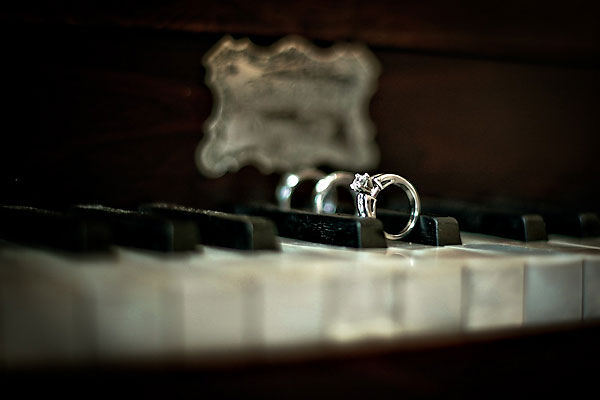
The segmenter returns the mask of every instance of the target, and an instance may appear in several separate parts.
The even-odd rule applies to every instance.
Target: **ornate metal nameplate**
[[[299,37],[288,37],[267,48],[258,47],[247,39],[236,40],[225,36],[203,59],[207,70],[206,81],[214,96],[213,112],[205,126],[205,137],[198,147],[196,157],[198,167],[206,176],[217,177],[246,165],[254,165],[265,173],[280,172],[321,165],[350,170],[367,170],[377,165],[379,154],[374,138],[374,127],[368,115],[368,104],[375,89],[380,67],[373,54],[364,46],[355,44],[337,44],[329,48],[319,48]]]

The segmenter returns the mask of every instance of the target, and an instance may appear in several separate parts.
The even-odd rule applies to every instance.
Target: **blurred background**
[[[596,2],[476,1],[447,2],[335,1],[242,1],[214,2],[178,0],[169,2],[143,1],[115,2],[13,2],[0,11],[2,45],[3,141],[0,150],[0,202],[57,208],[79,202],[93,202],[128,208],[147,201],[166,201],[208,208],[238,199],[272,201],[279,174],[264,175],[251,165],[217,179],[204,178],[195,165],[194,154],[213,106],[212,94],[205,83],[204,54],[225,35],[248,38],[260,45],[269,45],[288,34],[298,34],[325,48],[340,40],[366,44],[381,63],[381,75],[369,108],[382,158],[375,171],[399,173],[409,179],[422,194],[472,200],[507,199],[560,202],[582,208],[598,209],[600,165],[596,159],[600,143],[598,132],[600,117],[600,10]]]

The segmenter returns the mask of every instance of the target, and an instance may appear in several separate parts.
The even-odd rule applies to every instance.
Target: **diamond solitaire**
[[[357,192],[362,193],[360,192],[369,194],[373,188],[373,183],[372,185],[371,177],[366,173],[362,175],[357,173],[354,180],[350,185],[350,188]]]

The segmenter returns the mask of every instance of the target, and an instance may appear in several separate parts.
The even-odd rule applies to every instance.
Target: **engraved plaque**
[[[328,48],[318,48],[300,37],[289,36],[266,48],[257,46],[247,39],[236,40],[230,37],[223,38],[203,59],[207,70],[206,81],[213,94],[214,102],[212,114],[205,126],[205,135],[196,152],[197,165],[205,176],[217,177],[246,165],[254,165],[265,173],[280,172],[321,165],[350,170],[367,170],[377,165],[379,154],[374,138],[374,127],[368,115],[369,101],[375,89],[380,66],[371,52],[364,46],[356,44],[336,44]]]

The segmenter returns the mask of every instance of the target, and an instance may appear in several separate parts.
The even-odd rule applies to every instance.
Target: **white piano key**
[[[187,358],[200,353],[219,353],[240,351],[255,344],[256,340],[249,339],[246,327],[248,318],[253,318],[255,314],[249,307],[249,283],[244,284],[237,279],[228,279],[222,276],[201,271],[190,271],[179,275],[182,291],[182,318],[183,344]]]
[[[542,241],[525,244],[521,242],[517,244],[496,242],[495,243],[485,242],[473,243],[462,249],[484,251],[498,255],[503,260],[509,260],[514,257],[523,260],[525,267],[524,271],[523,302],[523,325],[532,325],[560,323],[580,321],[582,317],[583,291],[582,285],[583,279],[583,255],[571,252],[565,252],[564,248],[555,244]]]
[[[245,315],[249,310],[246,306],[248,289],[239,274],[231,273],[221,276],[214,272],[218,270],[226,270],[227,260],[235,260],[235,251],[224,257],[205,257],[203,253],[164,254],[126,249],[118,249],[121,267],[136,275],[145,276],[143,280],[129,282],[130,291],[137,287],[141,291],[132,298],[137,302],[146,302],[145,306],[154,309],[154,323],[147,322],[149,328],[157,327],[147,334],[150,346],[146,353],[167,355],[171,357],[192,357],[199,353],[222,352],[227,349],[234,350],[250,344],[250,340],[243,337],[246,330],[245,321],[254,317]],[[123,303],[123,311],[127,308]],[[152,343],[156,344],[154,350]],[[214,271],[207,267],[213,267]]]
[[[563,243],[518,243],[480,236],[473,238],[466,235],[467,245],[441,248],[395,243],[387,249],[357,250],[283,240],[283,253],[251,253],[210,248],[177,256],[119,249],[117,261],[103,262],[60,256],[54,253],[32,250],[12,257],[11,262],[20,268],[7,268],[7,256],[0,257],[4,265],[0,269],[0,360],[29,363],[44,360],[99,360],[145,359],[149,357],[202,357],[205,353],[219,354],[261,349],[269,351],[294,346],[316,345],[333,342],[347,344],[366,339],[397,338],[403,335],[450,334],[466,331],[514,327],[524,324],[548,324],[598,318],[600,314],[600,263],[594,250],[565,252]],[[22,315],[16,305],[23,303],[28,312]],[[34,325],[45,329],[31,330]],[[12,254],[3,250],[0,255]]]
[[[183,326],[186,351],[209,352],[240,348],[248,349],[267,348],[318,342],[322,339],[323,277],[324,273],[319,264],[313,264],[320,259],[310,255],[307,259],[301,255],[294,256],[272,253],[223,252],[217,249],[207,249],[206,254],[195,256],[184,262],[190,268],[182,277],[184,312]]]
[[[463,328],[468,331],[487,329],[517,327],[523,324],[524,280],[524,269],[525,263],[521,258],[509,257],[489,257],[477,258],[470,256],[463,272]]]
[[[399,301],[397,288],[399,280],[403,279],[402,261],[382,258],[374,258],[369,257],[361,260],[341,262],[335,266],[336,272],[335,279],[331,280],[327,288],[328,302],[326,317],[326,339],[341,342],[374,338],[390,338],[399,332],[399,326],[397,306]]]
[[[461,258],[447,258],[443,255],[454,250],[449,249],[422,250],[416,250],[411,253],[415,256],[409,259],[408,265],[405,270],[404,279],[399,282],[404,285],[397,288],[403,296],[400,301],[401,322],[402,328],[407,334],[430,333],[440,334],[459,331],[461,326],[461,302],[462,268],[465,260]]]
[[[549,235],[549,243],[572,246],[577,247],[597,249],[600,249],[600,237],[593,237],[581,238],[571,237],[560,235]]]
[[[239,349],[255,351],[264,346],[262,309],[263,303],[259,277],[255,267],[260,267],[269,260],[268,252],[224,251],[220,249],[206,249],[205,254],[192,257],[189,261],[190,273],[194,274],[194,280],[199,281],[208,276],[212,286],[207,287],[207,282],[195,287],[192,282],[185,282],[185,307],[184,330],[186,341],[186,346],[202,352],[220,352]],[[198,299],[208,296],[208,301],[198,307]],[[213,328],[204,329],[201,324],[213,324]],[[203,340],[200,332],[208,338]]]
[[[513,245],[517,246],[522,245],[526,245],[533,242],[524,242],[516,240],[481,234],[478,233],[466,232],[461,231],[461,236],[462,244],[467,246],[471,245],[486,244],[494,244]]]
[[[260,314],[257,318],[260,323],[259,331],[261,335],[263,349],[274,350],[283,346],[308,345],[321,342],[324,338],[324,332],[326,328],[325,312],[328,300],[327,296],[331,281],[337,276],[336,261],[309,253],[300,253],[293,255],[285,254],[271,254],[256,258],[251,265],[246,264],[243,268],[251,271],[256,279],[260,308]]]
[[[339,299],[339,281],[348,277],[348,265],[357,260],[366,259],[363,252],[323,245],[315,246],[303,242],[291,244],[287,241],[283,243],[284,252],[280,254],[271,253],[260,256],[248,256],[244,263],[244,269],[253,273],[256,278],[257,289],[260,294],[261,313],[259,317],[263,347],[273,350],[282,346],[314,344],[324,340],[339,340],[341,329],[347,332],[352,331],[354,336],[364,337],[370,333],[365,330],[370,322],[369,330],[373,331],[373,321],[381,322],[381,318],[377,317],[382,312],[377,308],[373,308],[373,296],[369,297],[370,304],[358,302],[351,303]],[[359,286],[368,286],[373,284],[372,280],[364,280],[369,275],[362,273]],[[364,313],[365,307],[370,307],[371,313]],[[365,271],[365,265],[361,263],[361,271]],[[369,314],[369,320],[365,321],[365,314]]]
[[[73,344],[75,331],[73,317],[73,295],[69,290],[54,282],[47,281],[45,277],[22,276],[15,279],[7,279],[3,288],[2,299],[2,335],[5,363],[10,366],[26,363],[41,364],[56,362],[66,362],[72,360],[74,351]]]
[[[395,280],[396,304],[395,309],[398,328],[401,333],[410,335],[421,334],[437,334],[459,331],[461,322],[461,296],[462,268],[466,260],[464,256],[445,257],[449,254],[457,252],[451,248],[441,248],[421,246],[396,245],[387,249],[386,254],[391,259],[395,259],[401,271]]]
[[[263,301],[259,275],[271,258],[273,252],[258,252],[232,251],[206,247],[204,254],[193,256],[188,263],[197,283],[206,278],[211,279],[197,286],[190,281],[185,283],[185,306],[184,331],[187,349],[196,349],[201,352],[249,351],[255,351],[264,346],[264,335],[262,311]],[[208,301],[199,305],[198,300],[209,295]],[[213,324],[208,330],[201,325]]]
[[[598,271],[600,260],[600,238],[595,237],[589,238],[573,238],[555,235],[551,235],[549,241],[545,244],[539,244],[538,246],[550,249],[557,254],[568,254],[574,257],[580,258],[582,262],[582,318],[586,320],[596,319],[600,317],[600,274]]]
[[[525,267],[524,306],[524,323],[528,325],[570,322],[580,321],[582,317],[583,289],[583,263],[581,257],[564,255],[528,257]]]
[[[311,255],[323,265],[322,271],[331,270],[335,275],[330,276],[326,288],[327,302],[325,320],[325,340],[329,342],[344,343],[375,338],[387,338],[394,337],[400,333],[402,329],[400,318],[404,315],[397,310],[403,298],[402,294],[404,287],[403,280],[409,257],[395,253],[390,253],[385,249],[356,250],[324,245],[312,245],[308,243],[284,241],[282,245],[285,253],[297,255]],[[408,244],[401,246],[404,250],[415,247]],[[309,262],[315,265],[315,261]]]
[[[90,360],[94,354],[92,330],[86,328],[89,316],[88,303],[82,302],[83,294],[78,284],[79,268],[80,264],[98,264],[98,260],[93,258],[65,256],[60,254],[25,248],[14,247],[3,249],[0,265],[0,327],[1,355],[4,364],[10,367],[33,364],[67,364]]]
[[[264,345],[269,348],[274,348],[285,345],[312,344],[322,340],[324,325],[323,319],[325,302],[326,274],[317,268],[297,265],[289,266],[284,270],[271,271],[259,277],[259,281],[262,305],[262,330]]]
[[[587,320],[590,319],[597,319],[600,314],[600,288],[598,268],[600,257],[600,251],[599,238],[573,238],[555,235],[551,235],[549,242],[536,245],[545,248],[550,249],[556,254],[561,254],[568,255],[581,259],[582,264],[582,318]]]
[[[364,268],[388,267],[387,276],[378,282],[386,288],[373,292],[372,305],[378,301],[386,303],[393,302],[391,307],[380,308],[389,314],[391,308],[392,319],[385,317],[384,321],[392,321],[393,337],[404,334],[414,335],[419,334],[436,334],[460,331],[461,323],[461,285],[462,279],[461,270],[468,257],[451,248],[441,248],[403,243],[394,243],[384,252],[360,252]],[[390,285],[393,289],[391,300],[385,294]]]
[[[163,355],[177,346],[169,346],[172,339],[161,331],[165,329],[172,330],[174,325],[171,319],[177,318],[177,314],[164,314],[162,301],[169,281],[163,281],[160,275],[150,269],[135,265],[119,264],[102,268],[86,268],[82,271],[80,284],[85,289],[86,301],[92,306],[91,313],[95,340],[96,356],[99,360],[143,359],[152,356]]]
[[[374,274],[362,261],[358,267],[352,264],[355,260],[365,258],[361,252],[353,252],[322,248],[315,251],[308,246],[302,246],[289,253],[248,256],[237,270],[251,273],[255,280],[259,297],[260,313],[255,319],[260,322],[259,330],[263,349],[271,350],[286,346],[314,344],[327,340],[337,341],[347,339],[349,334],[353,338],[365,338],[384,331],[388,336],[393,324],[391,309],[393,304],[389,297],[393,295],[388,275]],[[390,289],[384,302],[379,289],[387,285]],[[224,271],[221,265],[214,270]],[[379,279],[371,279],[378,275]],[[364,296],[356,296],[360,292]],[[354,282],[354,286],[348,284]]]
[[[251,350],[264,346],[263,310],[259,307],[263,302],[259,275],[266,270],[271,270],[267,264],[272,263],[271,252],[254,252],[232,251],[206,247],[203,253],[190,253],[171,257],[152,253],[120,249],[119,253],[124,263],[137,263],[151,269],[163,277],[161,310],[159,314],[162,320],[177,315],[179,320],[171,322],[172,331],[179,331],[179,335],[172,333],[169,345],[173,350],[178,348],[184,357],[191,358],[204,354],[219,354]]]
[[[583,304],[583,316],[584,320],[595,320],[600,319],[600,256],[589,256],[584,258],[583,271],[584,276],[583,289],[584,293],[583,294],[584,299]]]

